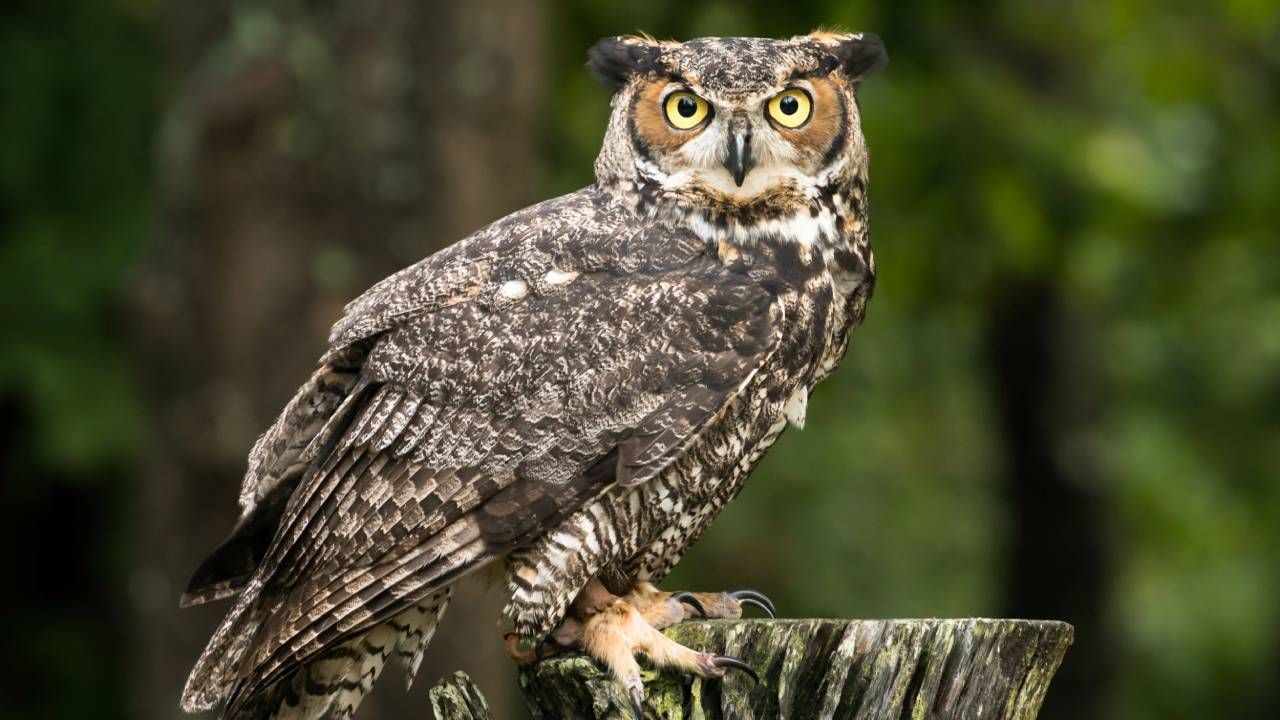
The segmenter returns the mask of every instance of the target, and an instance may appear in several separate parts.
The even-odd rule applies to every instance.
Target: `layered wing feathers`
[[[583,198],[555,207],[531,208],[383,282],[353,303],[334,329],[329,357],[368,345],[358,383],[346,401],[351,416],[303,477],[283,513],[278,531],[249,588],[257,598],[252,643],[235,657],[201,658],[221,665],[187,693],[224,695],[234,677],[234,706],[341,639],[391,617],[445,583],[535,536],[614,482],[634,485],[658,474],[732,398],[776,347],[782,310],[771,293],[746,275],[732,272],[694,238],[618,231],[619,221]],[[524,293],[509,291],[514,280],[523,282]]]

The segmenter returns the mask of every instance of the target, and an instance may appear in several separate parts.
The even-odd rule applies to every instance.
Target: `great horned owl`
[[[787,40],[711,38],[678,43],[633,36],[604,39],[589,51],[589,67],[613,89],[612,113],[590,187],[516,212],[383,281],[347,306],[316,371],[253,447],[240,496],[242,514],[230,536],[195,572],[182,603],[237,597],[188,678],[181,705],[192,712],[224,703],[223,717],[348,718],[392,654],[405,662],[411,679],[447,604],[452,583],[489,565],[504,567],[510,589],[508,649],[518,661],[563,648],[582,649],[609,669],[641,709],[643,689],[635,656],[710,678],[741,662],[680,646],[656,630],[690,616],[738,616],[744,603],[773,607],[755,592],[666,593],[655,587],[728,501],[788,424],[803,426],[808,393],[839,363],[873,289],[874,269],[866,218],[867,155],[855,93],[862,77],[886,59],[874,35],[820,32]]]

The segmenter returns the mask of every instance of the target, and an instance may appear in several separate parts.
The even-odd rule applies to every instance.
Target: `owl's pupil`
[[[689,118],[694,116],[697,111],[697,103],[693,98],[685,96],[678,99],[677,104],[677,111],[682,117]]]
[[[779,103],[779,109],[786,115],[792,115],[799,111],[799,101],[793,96],[784,96]]]

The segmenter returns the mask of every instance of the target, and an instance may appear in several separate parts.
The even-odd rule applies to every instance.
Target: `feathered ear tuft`
[[[873,33],[848,33],[825,29],[819,29],[808,35],[810,39],[828,47],[835,63],[834,69],[838,69],[851,79],[856,80],[869,73],[883,68],[889,61],[884,45],[879,36]]]
[[[652,73],[658,69],[658,60],[661,54],[661,46],[650,38],[641,36],[621,36],[601,39],[588,52],[588,66],[594,75],[612,91],[620,88],[636,75]]]
[[[884,45],[879,36],[873,33],[859,33],[845,37],[833,50],[844,73],[852,79],[857,79],[867,74],[883,68],[888,64],[888,56]]]

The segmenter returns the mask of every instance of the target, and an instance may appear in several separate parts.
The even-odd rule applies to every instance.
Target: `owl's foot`
[[[683,614],[678,601],[669,599],[650,607],[648,612],[643,612],[631,604],[628,596],[615,601],[598,613],[588,618],[582,629],[582,649],[606,667],[626,690],[637,718],[643,720],[644,689],[636,654],[644,654],[655,667],[672,669],[706,678],[721,678],[730,669],[742,670],[758,683],[758,675],[749,665],[735,658],[692,650],[665,636],[649,621],[649,617],[670,617],[676,610]]]
[[[645,582],[639,583],[625,596],[612,595],[594,579],[579,595],[558,627],[542,643],[512,633],[506,636],[508,653],[519,663],[533,662],[578,648],[599,662],[624,686],[638,718],[643,718],[644,689],[635,655],[644,654],[655,667],[672,669],[706,678],[720,678],[730,669],[740,669],[758,682],[758,676],[752,668],[736,658],[692,650],[663,635],[659,630],[684,620],[690,612],[717,617],[739,617],[742,604],[756,604],[769,610],[772,606],[765,597],[754,592],[699,594],[666,593]]]
[[[683,620],[698,619],[736,619],[742,616],[744,606],[752,605],[761,609],[771,618],[776,617],[776,608],[770,599],[758,591],[747,589],[713,593],[697,593],[684,591],[671,593],[661,591],[651,584],[643,581],[636,584],[632,592],[625,596],[627,601],[645,614],[646,619],[659,630]],[[679,606],[680,612],[675,614],[671,609],[672,602]]]

